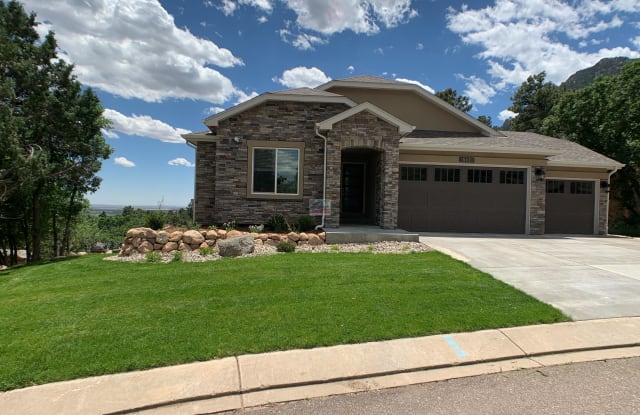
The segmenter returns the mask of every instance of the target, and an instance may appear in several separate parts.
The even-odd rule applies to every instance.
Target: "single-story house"
[[[316,88],[298,88],[263,94],[205,119],[206,131],[183,135],[196,150],[194,213],[197,223],[218,224],[231,220],[244,224],[262,224],[273,214],[283,214],[291,221],[304,214],[316,215],[318,223],[327,229],[349,224],[377,225],[386,229],[399,228],[412,231],[535,234],[554,233],[607,234],[609,176],[624,165],[575,143],[528,132],[496,131],[416,85],[372,76],[360,76],[329,82]]]

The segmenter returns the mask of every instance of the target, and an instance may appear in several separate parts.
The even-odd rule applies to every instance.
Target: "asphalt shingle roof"
[[[555,163],[571,165],[575,164],[598,165],[610,167],[619,166],[618,162],[578,144],[570,141],[528,132],[501,131],[504,136],[480,136],[476,134],[417,130],[402,139],[401,143],[424,146],[426,150],[430,147],[444,148],[449,147],[457,149],[464,148],[490,150],[520,149],[524,151],[528,150],[549,151],[548,161]]]

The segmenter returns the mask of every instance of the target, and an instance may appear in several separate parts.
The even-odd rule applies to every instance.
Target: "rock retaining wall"
[[[299,233],[291,232],[286,234],[268,233],[251,233],[234,230],[230,231],[220,230],[193,230],[169,232],[165,231],[155,231],[149,228],[131,228],[127,233],[120,250],[119,256],[130,256],[134,254],[146,254],[150,252],[171,253],[175,251],[193,251],[198,254],[203,247],[211,247],[217,249],[217,241],[245,235],[252,235],[255,245],[270,245],[275,246],[281,242],[288,241],[292,242],[299,246],[306,245],[316,246],[325,244],[325,233]]]

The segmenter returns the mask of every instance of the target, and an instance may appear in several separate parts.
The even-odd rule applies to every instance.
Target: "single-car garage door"
[[[593,181],[551,180],[546,180],[546,202],[545,233],[586,234],[594,234],[595,187]]]
[[[402,165],[400,171],[399,201],[398,210],[398,224],[400,228],[412,231],[491,233],[525,233],[527,169],[494,168],[488,167]]]

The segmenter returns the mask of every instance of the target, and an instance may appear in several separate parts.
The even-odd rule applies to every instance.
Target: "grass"
[[[351,254],[343,253],[278,255],[253,258],[231,259],[202,263],[137,264],[105,261],[98,255],[19,268],[0,273],[0,391],[66,379],[155,367],[240,354],[368,341],[540,323],[548,323],[568,320],[560,312],[485,274],[437,252],[401,255]]]

